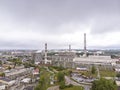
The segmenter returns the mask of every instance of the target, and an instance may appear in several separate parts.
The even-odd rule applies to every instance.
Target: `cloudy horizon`
[[[120,0],[0,0],[0,49],[44,49],[44,43],[48,43],[48,48],[53,49],[58,49],[67,48],[70,43],[72,47],[74,49],[83,49],[83,36],[85,32],[87,35],[87,48],[92,49],[120,49],[120,17]]]

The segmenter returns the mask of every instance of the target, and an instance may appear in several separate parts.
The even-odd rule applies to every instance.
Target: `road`
[[[53,87],[50,87],[46,90],[59,90],[59,86],[51,86]]]
[[[35,90],[33,88],[38,84],[34,83],[32,84],[22,84],[18,86],[13,86],[8,89],[9,90]]]
[[[29,86],[23,89],[24,90],[34,90],[34,87],[33,86]]]
[[[23,88],[23,85],[20,84],[21,80],[28,76],[28,75],[20,76],[20,77],[17,77],[16,81],[14,86],[9,87],[9,90],[23,90],[23,89],[21,89],[21,88]],[[20,89],[19,89],[20,88]]]
[[[84,87],[84,90],[90,90],[90,87],[92,86],[88,85],[80,84],[70,79],[70,77],[66,76],[65,75],[66,84],[71,84],[75,86],[80,86]]]
[[[17,86],[13,86],[8,89],[9,90],[23,90],[24,89],[24,85],[20,85],[19,87]]]

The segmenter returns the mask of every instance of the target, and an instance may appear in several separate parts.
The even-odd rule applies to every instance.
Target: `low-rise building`
[[[37,65],[43,63],[44,63],[43,56],[41,52],[42,51],[36,51],[36,52],[32,54],[32,60],[34,60],[34,63]]]
[[[33,69],[33,75],[39,75],[39,69],[37,67],[34,71]]]
[[[16,79],[18,77],[30,74],[32,74],[33,68],[23,68],[21,69],[13,69],[8,72],[5,72],[5,77],[12,79]]]
[[[89,70],[85,67],[77,67],[76,70],[84,71],[88,71]]]
[[[0,90],[5,90],[7,86],[6,84],[0,83]]]
[[[113,63],[117,63],[115,62],[119,60],[115,59],[111,59],[110,56],[90,56],[88,57],[83,57],[77,58],[79,57],[75,58],[74,57],[74,62],[78,63],[87,64],[95,64],[98,65],[96,64],[103,65],[112,65]]]
[[[11,80],[11,79],[5,77],[1,77],[0,79],[0,83],[6,84],[6,85],[10,86],[14,84],[15,82],[15,80]]]

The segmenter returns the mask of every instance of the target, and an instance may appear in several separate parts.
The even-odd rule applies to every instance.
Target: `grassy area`
[[[89,71],[79,71],[79,74],[86,75],[84,76],[91,77],[97,77],[97,72],[94,74],[93,74]]]
[[[116,73],[113,71],[103,70],[105,71],[100,71],[100,76],[103,77],[112,77],[116,76]]]
[[[77,86],[73,86],[73,87],[62,89],[65,90],[84,90],[83,87]]]
[[[116,76],[116,72],[112,70],[100,70],[99,72],[101,77],[112,77]],[[98,73],[96,70],[95,74],[93,74],[89,71],[79,71],[79,74],[86,75],[84,76],[91,77],[89,76],[94,77],[96,78]]]
[[[60,67],[54,66],[52,66],[50,67],[58,71],[62,71],[66,69],[65,68],[61,66]]]
[[[116,76],[116,72],[109,70],[102,70],[100,71],[99,72],[101,77],[112,77]],[[79,72],[82,74],[86,76],[98,77],[97,76],[97,71],[95,74],[91,74],[90,72],[85,71],[83,72]]]

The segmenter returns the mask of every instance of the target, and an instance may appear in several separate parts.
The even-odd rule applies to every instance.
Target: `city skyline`
[[[1,0],[0,3],[0,49],[44,49],[44,43],[48,43],[48,48],[51,49],[68,49],[68,45],[70,44],[72,49],[83,49],[84,47],[84,33],[86,33],[87,44],[87,48],[92,49],[120,49],[120,37],[119,39],[120,31],[120,1],[118,0],[86,0],[33,0],[20,0],[16,1],[12,0]]]

